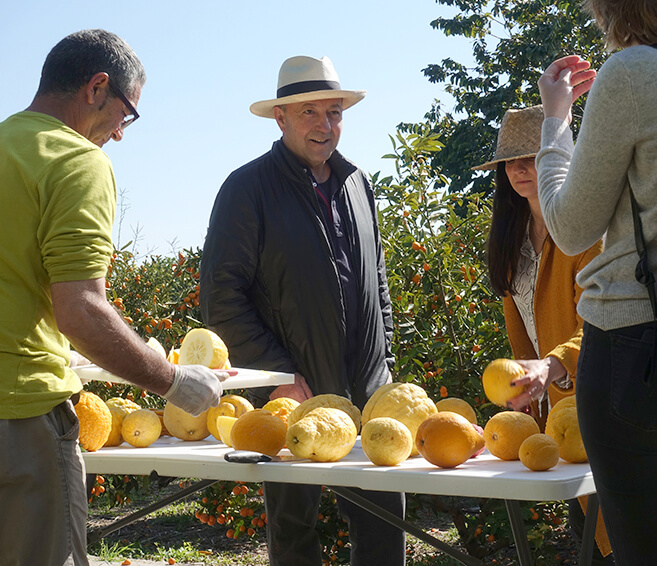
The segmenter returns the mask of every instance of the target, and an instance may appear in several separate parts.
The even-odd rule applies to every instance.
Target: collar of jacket
[[[308,170],[285,145],[281,138],[273,144],[271,152],[276,165],[286,177],[295,182],[307,185],[310,175]],[[343,185],[346,179],[352,174],[358,170],[357,166],[335,150],[328,161],[331,170],[338,178],[340,185]]]

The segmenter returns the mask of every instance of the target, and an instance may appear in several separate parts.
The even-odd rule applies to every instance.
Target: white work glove
[[[214,371],[204,366],[198,365],[175,365],[174,382],[163,397],[173,404],[194,416],[198,416],[206,410],[219,404],[222,391],[221,378],[225,379],[229,375]]]

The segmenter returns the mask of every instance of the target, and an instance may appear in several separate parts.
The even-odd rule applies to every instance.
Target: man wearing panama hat
[[[350,398],[361,410],[376,388],[390,381],[392,317],[373,191],[364,172],[336,151],[342,132],[342,112],[364,98],[365,91],[343,90],[330,60],[301,56],[287,59],[280,68],[276,98],[255,102],[250,109],[256,115],[275,120],[283,135],[268,153],[234,171],[222,185],[215,202],[203,252],[200,295],[203,321],[227,342],[233,365],[295,373],[295,384],[251,391],[256,407],[278,397],[291,397],[300,402],[319,394],[335,394]],[[319,537],[315,530],[321,487],[266,482],[264,486],[270,565],[321,565]],[[397,565],[405,563],[405,534],[349,502],[339,499],[340,512],[349,522],[352,565]],[[363,496],[400,517],[404,516],[404,495],[395,493],[363,492]]]

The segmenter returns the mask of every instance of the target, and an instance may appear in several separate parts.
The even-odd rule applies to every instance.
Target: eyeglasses
[[[132,104],[127,98],[123,92],[118,88],[110,78],[109,81],[109,86],[112,91],[123,103],[129,111],[129,115],[125,116],[120,126],[121,129],[124,129],[139,118],[139,114]]]

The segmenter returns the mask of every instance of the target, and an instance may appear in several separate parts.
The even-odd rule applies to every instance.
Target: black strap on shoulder
[[[639,261],[636,266],[635,271],[636,280],[647,288],[652,308],[656,319],[657,319],[657,293],[655,287],[656,282],[654,275],[649,269],[647,252],[643,235],[642,226],[638,205],[635,198],[631,187],[629,187],[634,227],[635,243],[639,257]]]

